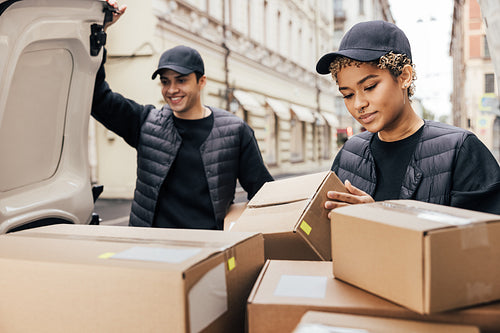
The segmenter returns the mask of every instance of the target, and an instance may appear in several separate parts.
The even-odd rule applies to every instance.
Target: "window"
[[[265,151],[264,158],[267,165],[277,165],[278,140],[278,121],[276,116],[273,111],[268,111],[266,116],[265,133]]]
[[[334,102],[334,106],[336,115],[341,116],[347,115],[349,113],[345,105],[344,100],[342,97],[335,97]]]
[[[494,74],[485,74],[485,79],[484,92],[487,93],[494,93],[494,84],[495,78]]]
[[[365,15],[365,9],[364,0],[359,0],[359,15]]]
[[[207,10],[208,14],[218,20],[222,21],[223,17],[223,12],[222,14],[223,7],[222,0],[207,0]]]
[[[301,121],[294,115],[291,120],[291,162],[300,162],[304,161],[304,155],[305,147],[304,149],[305,141],[305,123]]]
[[[488,42],[486,36],[482,37],[484,38],[483,49],[484,58],[488,58],[487,59],[491,58],[489,49]]]
[[[344,10],[343,9],[343,0],[334,0],[334,11]]]
[[[321,141],[321,149],[320,153],[322,159],[329,160],[332,158],[331,143],[331,128],[330,126],[326,124],[325,126],[321,126],[320,129]]]

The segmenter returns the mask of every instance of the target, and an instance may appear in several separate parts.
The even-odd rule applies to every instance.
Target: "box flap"
[[[247,207],[243,213],[233,226],[232,225],[231,231],[261,232],[265,234],[288,232],[293,232],[296,223],[299,219],[304,210],[309,203],[309,200],[302,200],[294,202],[288,203],[275,206]]]
[[[332,261],[331,253],[330,220],[328,217],[329,210],[325,209],[324,205],[327,200],[327,192],[329,191],[348,192],[344,185],[334,172],[329,172],[329,173],[314,196],[310,203],[296,224],[295,229],[314,250],[322,260]]]
[[[248,202],[248,207],[259,207],[283,204],[298,201],[311,199],[314,195],[324,179],[330,172],[331,171],[324,172],[283,179],[265,183],[253,198]]]

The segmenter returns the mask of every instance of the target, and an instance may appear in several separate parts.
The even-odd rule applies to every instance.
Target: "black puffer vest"
[[[400,199],[412,199],[426,202],[446,205],[450,205],[453,172],[459,151],[466,138],[472,133],[459,128],[432,121],[425,121],[423,132],[408,166],[401,188]],[[370,148],[370,143],[374,133],[364,132],[349,139],[339,153],[332,166],[332,170],[337,174],[342,181],[348,180],[355,186],[373,196],[377,182],[374,160]]]
[[[137,152],[137,178],[129,225],[134,226],[148,227],[152,226],[160,188],[164,181],[181,145],[181,138],[174,124],[171,110],[165,106],[162,110],[152,109],[142,125]],[[242,120],[226,111],[211,107],[214,118],[213,129],[200,148],[211,199],[213,206],[216,220],[222,230],[222,225],[227,209],[233,200],[234,196],[239,166],[239,150],[234,148],[239,146],[244,124]]]

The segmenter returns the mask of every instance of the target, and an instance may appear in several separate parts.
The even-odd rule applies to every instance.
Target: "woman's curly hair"
[[[415,65],[411,61],[411,59],[404,54],[396,54],[391,51],[385,55],[376,60],[368,62],[363,62],[359,61],[349,58],[341,56],[336,58],[330,65],[329,69],[334,80],[337,81],[337,76],[341,69],[350,66],[359,66],[364,63],[372,64],[380,69],[388,69],[393,77],[396,79],[402,72],[403,67],[406,65],[412,66],[413,70],[412,78],[412,82],[408,90],[408,96],[410,97],[414,95],[415,90],[415,86],[414,82],[417,78],[415,69]]]

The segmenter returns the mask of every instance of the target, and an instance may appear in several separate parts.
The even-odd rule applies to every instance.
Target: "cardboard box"
[[[326,192],[332,190],[347,192],[344,185],[332,171],[324,172],[289,178],[266,183],[250,201],[243,213],[232,227],[231,231],[263,232],[265,240],[265,254],[267,259],[316,260],[331,260],[330,222],[328,218],[328,212],[324,207],[324,203],[327,199]]]
[[[500,299],[500,225],[500,216],[410,200],[396,200],[370,204],[338,208],[332,215],[332,248],[335,258],[333,265],[336,278],[343,280],[420,313],[433,313],[492,301]]]
[[[263,238],[261,234],[243,233],[226,233],[218,231],[161,229],[108,226],[58,225],[14,233],[0,236],[0,285],[2,289],[0,300],[0,332],[244,332],[246,300],[264,262]]]
[[[478,326],[482,332],[500,332],[500,302],[466,309],[427,315],[420,314],[385,300],[363,290],[333,278],[331,262],[319,261],[292,261],[268,260],[262,270],[249,297],[247,306],[249,331],[257,333],[292,332],[307,311],[317,311],[371,316],[378,317],[464,325]]]
[[[224,230],[227,231],[231,230],[232,227],[236,222],[246,208],[247,206],[247,202],[243,202],[239,203],[233,203],[229,208],[224,220]]]
[[[481,333],[477,327],[468,325],[457,325],[437,323],[429,323],[398,319],[380,318],[368,316],[329,313],[325,312],[308,311],[302,318],[299,324],[292,333],[389,333],[399,333],[403,332],[420,333],[443,333],[447,332],[460,333]]]

